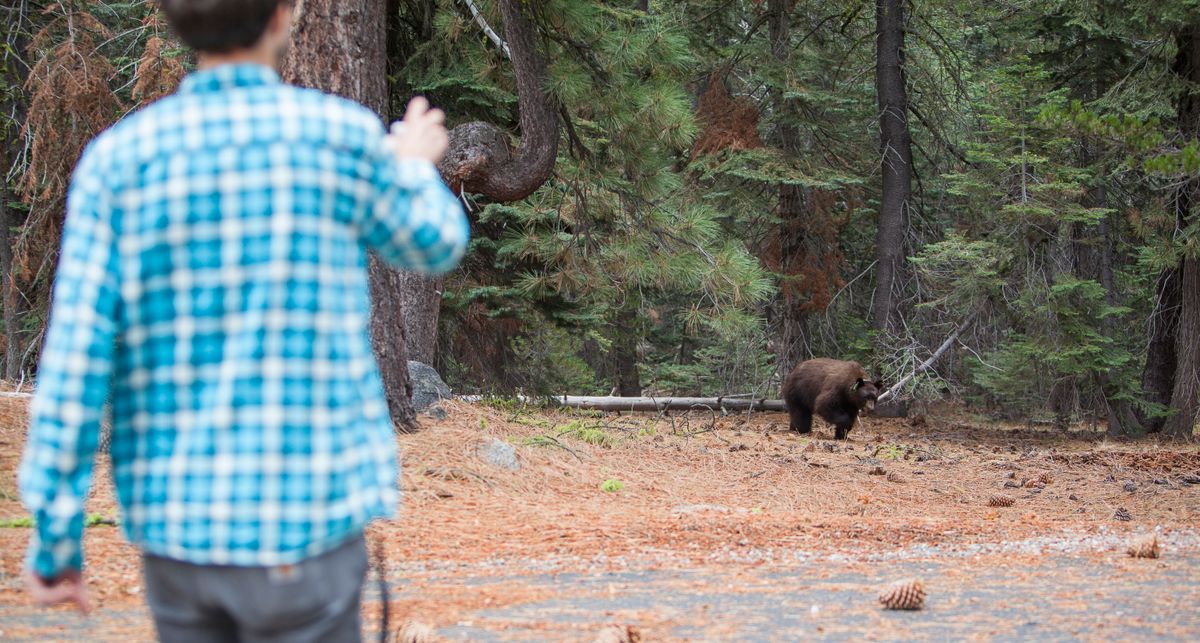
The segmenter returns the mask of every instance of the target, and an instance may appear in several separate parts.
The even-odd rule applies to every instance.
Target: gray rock
[[[424,411],[424,415],[435,420],[444,420],[448,417],[448,413],[444,407],[440,404],[435,404]]]
[[[415,412],[421,412],[443,399],[449,399],[452,395],[451,390],[432,367],[416,361],[408,361],[408,368],[412,391],[412,403]]]
[[[507,443],[495,438],[487,438],[478,444],[476,448],[476,455],[485,462],[493,466],[513,471],[519,470],[520,466],[515,449]]]

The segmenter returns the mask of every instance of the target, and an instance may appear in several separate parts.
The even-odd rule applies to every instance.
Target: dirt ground
[[[595,640],[609,624],[644,640],[785,640],[806,634],[837,638],[1021,638],[994,609],[980,584],[1006,586],[1056,611],[1021,623],[1091,618],[1095,606],[1120,599],[1155,606],[1114,622],[1124,626],[1147,619],[1144,630],[1120,630],[1131,638],[1197,639],[1200,629],[1196,616],[1171,617],[1171,605],[1191,615],[1200,593],[1200,446],[1149,439],[1117,442],[1082,427],[1067,433],[994,423],[957,407],[944,407],[910,419],[864,418],[845,443],[833,441],[827,426],[806,437],[789,433],[783,413],[722,416],[705,411],[629,415],[537,410],[514,405],[446,402],[447,419],[423,418],[423,431],[396,439],[402,455],[405,503],[399,518],[371,526],[369,540],[383,544],[393,591],[390,622],[420,621],[448,638],[477,640]],[[142,604],[139,559],[114,526],[95,526],[86,535],[87,575],[98,612],[90,621],[73,620],[61,610],[36,611],[21,591],[19,571],[30,529],[16,525],[0,528],[0,638],[39,640],[66,638],[145,640],[154,637]],[[15,472],[25,436],[23,401],[0,398],[0,521],[9,526],[26,515],[16,496]],[[927,618],[882,611],[873,599],[879,585],[898,575],[920,576],[931,589]],[[88,513],[119,520],[106,466],[101,458]],[[481,461],[478,447],[492,438],[513,446],[520,469],[511,471]],[[713,616],[712,604],[747,593],[764,596],[736,622]],[[1161,560],[1134,560],[1124,555],[1126,544],[1153,532],[1166,546]],[[1095,613],[1100,629],[1066,629],[1067,638],[1123,638],[1102,626],[1119,612]],[[793,623],[770,616],[774,602],[811,619]],[[380,602],[369,598],[364,609],[367,624],[377,624]],[[832,592],[841,592],[835,604],[802,597]],[[1012,499],[1011,507],[990,506],[993,495]],[[843,616],[820,624],[817,613]],[[928,619],[938,604],[943,618]]]

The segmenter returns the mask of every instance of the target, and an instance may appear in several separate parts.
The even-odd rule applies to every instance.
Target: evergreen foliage
[[[771,395],[796,360],[814,355],[859,360],[890,382],[910,373],[967,320],[957,347],[897,395],[904,397],[960,396],[1010,418],[1052,417],[1060,426],[1085,417],[1112,419],[1116,404],[1136,408],[1147,418],[1171,412],[1143,393],[1142,374],[1158,316],[1155,285],[1189,259],[1200,259],[1200,218],[1177,208],[1179,195],[1200,180],[1200,125],[1179,120],[1198,89],[1176,70],[1181,43],[1200,23],[1196,0],[1138,3],[1113,0],[1036,0],[1017,9],[978,0],[939,0],[907,6],[905,60],[914,174],[911,224],[904,242],[909,274],[900,301],[902,324],[881,334],[869,330],[880,190],[873,7],[853,1],[690,0],[620,1],[550,0],[529,4],[539,48],[550,65],[544,88],[558,104],[561,142],[553,177],[526,200],[501,205],[463,194],[472,214],[474,241],[465,265],[445,282],[438,365],[459,392],[606,393],[624,378],[654,394]],[[7,281],[31,304],[23,319],[33,332],[41,325],[68,172],[86,139],[127,111],[168,91],[189,63],[145,2],[34,2],[16,23],[21,39],[9,38],[3,67],[26,72],[5,74],[0,97],[17,107],[0,116],[0,128],[14,154],[6,185],[24,201],[7,209],[13,259]],[[394,112],[411,93],[424,93],[447,111],[451,125],[481,119],[520,136],[513,66],[479,21],[503,34],[498,2],[450,0],[411,0],[390,5],[400,14],[390,28]]]

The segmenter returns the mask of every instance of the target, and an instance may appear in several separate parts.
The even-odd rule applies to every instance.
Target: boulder
[[[408,369],[412,391],[412,404],[415,412],[421,412],[444,399],[450,399],[452,395],[451,390],[432,367],[416,361],[408,361]]]
[[[513,471],[519,470],[520,466],[515,449],[510,444],[495,438],[486,438],[477,445],[476,454],[481,460],[493,466]]]

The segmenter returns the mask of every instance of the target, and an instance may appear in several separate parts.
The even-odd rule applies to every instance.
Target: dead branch
[[[939,347],[933,354],[910,373],[906,375],[894,385],[877,398],[880,403],[884,402],[894,396],[894,392],[899,391],[916,376],[929,369],[950,347],[957,339],[974,322],[976,314],[972,312]]]

